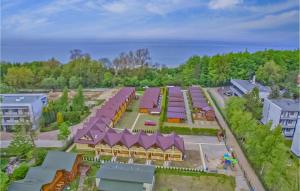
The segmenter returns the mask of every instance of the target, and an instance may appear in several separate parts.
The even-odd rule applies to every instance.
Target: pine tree
[[[58,138],[61,139],[66,140],[70,134],[71,133],[69,127],[69,125],[65,122],[63,123],[59,126],[59,133]]]
[[[72,107],[73,111],[81,111],[83,110],[85,105],[84,104],[85,102],[83,93],[82,86],[79,86],[79,87],[76,94],[73,99],[72,103]]]

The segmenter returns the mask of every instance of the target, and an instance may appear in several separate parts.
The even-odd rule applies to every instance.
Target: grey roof
[[[52,181],[55,176],[56,172],[56,170],[50,169],[45,169],[41,167],[31,167],[27,173],[24,179],[15,182],[10,185],[8,191],[16,191],[20,190],[25,191],[40,191],[40,190],[43,185],[48,183]]]
[[[97,173],[97,178],[117,181],[131,182],[140,183],[147,183],[151,184],[153,180],[154,175],[155,167],[150,165],[130,164],[112,163],[107,163],[103,164]]]
[[[248,91],[253,91],[251,90],[255,88],[255,87],[259,88],[259,91],[262,92],[271,92],[271,91],[270,87],[265,86],[257,82],[255,82],[255,84],[252,83],[248,80],[233,79],[230,81],[233,81],[237,83]]]
[[[41,98],[47,96],[44,94],[0,94],[1,99],[1,103],[8,104],[27,104],[32,103]]]
[[[77,155],[76,153],[65,152],[57,151],[49,151],[42,165],[43,168],[54,169],[64,169],[68,171],[71,171],[76,159]]]
[[[34,182],[30,182],[28,181],[26,182],[22,180],[23,181],[16,181],[9,185],[8,190],[9,191],[40,191],[42,185],[38,184]]]
[[[295,99],[297,100],[292,99],[283,98],[279,99],[271,99],[269,100],[278,106],[283,110],[281,111],[296,111],[300,112],[300,99]]]
[[[56,173],[56,170],[54,169],[45,169],[39,166],[37,167],[31,167],[27,173],[25,177],[25,180],[32,180],[34,182],[40,182],[45,184],[46,183],[51,182]]]
[[[113,180],[101,179],[99,186],[99,190],[104,191],[139,191],[143,191],[143,183],[130,182],[118,181]]]
[[[78,154],[73,153],[69,153],[58,151],[48,151],[48,153],[44,161],[43,162],[42,166],[35,167],[31,167],[23,180],[16,181],[9,185],[8,191],[40,191],[42,186],[46,184],[51,182],[55,176],[57,170],[65,169],[66,170],[71,171],[72,168],[75,162],[77,155]]]

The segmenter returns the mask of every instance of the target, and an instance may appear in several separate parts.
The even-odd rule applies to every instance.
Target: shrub
[[[24,179],[25,176],[29,169],[28,165],[25,163],[21,163],[19,167],[14,170],[12,176],[13,180],[17,180]]]
[[[7,188],[9,183],[9,178],[6,173],[5,173],[1,171],[0,172],[0,191],[4,191],[8,189]]]
[[[56,117],[56,121],[58,125],[62,124],[64,120],[63,117],[62,113],[61,112],[57,112]]]
[[[35,165],[38,166],[42,164],[47,154],[47,150],[45,149],[35,149],[33,152],[33,154],[35,158]]]
[[[70,111],[66,112],[63,112],[63,116],[66,122],[67,121],[68,121],[73,124],[75,123],[79,123],[81,119],[81,112],[79,111]]]
[[[63,123],[59,126],[59,131],[58,138],[64,140],[66,140],[70,134],[69,124],[68,124],[65,122]]]

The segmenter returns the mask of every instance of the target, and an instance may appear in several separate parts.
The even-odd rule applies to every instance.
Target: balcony
[[[3,114],[2,112],[3,116],[29,116],[29,112],[3,112]]]
[[[294,112],[293,114],[287,113],[289,112],[285,112],[281,114],[280,117],[282,119],[298,120],[297,119],[299,115],[297,114],[299,113]]]
[[[284,130],[283,133],[285,137],[292,137],[294,133],[294,130],[290,129],[292,130],[288,131]]]

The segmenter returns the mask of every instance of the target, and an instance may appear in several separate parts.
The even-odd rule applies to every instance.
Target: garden
[[[59,134],[58,139],[66,139],[70,133],[69,126],[70,126],[78,123],[90,114],[89,109],[85,104],[85,99],[83,93],[82,87],[80,85],[76,93],[71,100],[68,95],[69,89],[65,88],[60,98],[54,101],[49,102],[48,106],[44,107],[40,119],[39,123],[40,127],[40,131],[43,132],[55,130],[59,129]]]

